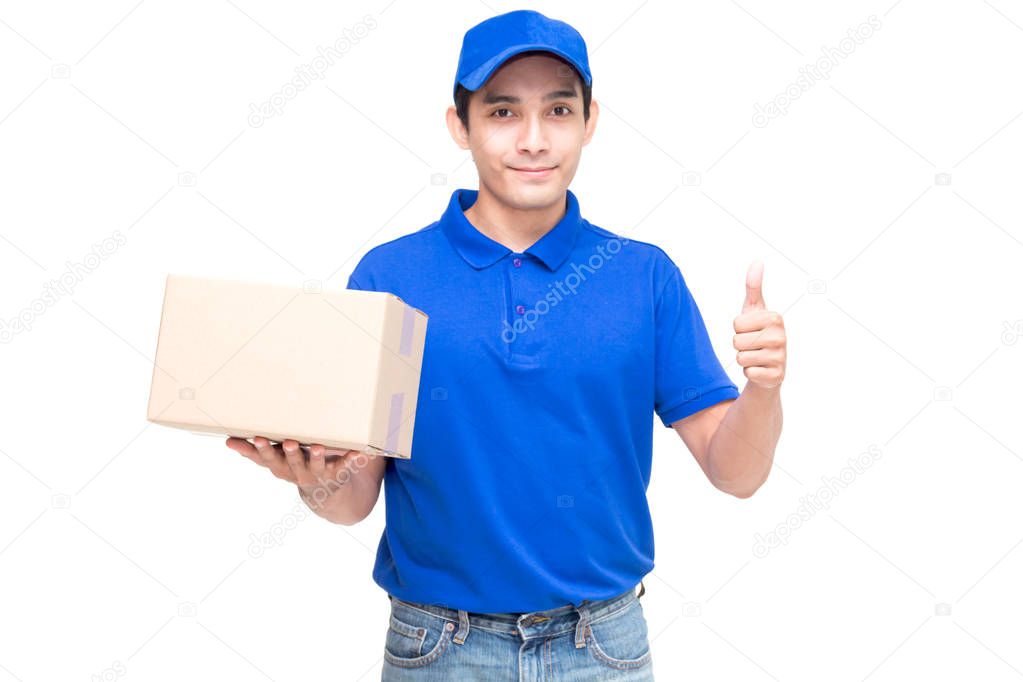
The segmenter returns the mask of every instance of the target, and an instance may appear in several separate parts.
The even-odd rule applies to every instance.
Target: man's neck
[[[468,221],[484,235],[517,253],[523,252],[535,243],[554,227],[564,217],[566,210],[566,193],[561,194],[561,199],[546,207],[524,210],[511,207],[501,203],[481,185],[475,203],[464,214]]]

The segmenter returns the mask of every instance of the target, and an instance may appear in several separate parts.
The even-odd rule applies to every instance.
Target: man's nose
[[[522,151],[527,151],[534,154],[538,152],[546,151],[548,147],[546,136],[546,129],[538,115],[526,115],[522,128],[519,141],[519,146]]]

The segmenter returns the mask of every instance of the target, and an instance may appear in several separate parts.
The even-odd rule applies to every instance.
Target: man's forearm
[[[739,398],[732,403],[711,439],[708,450],[709,478],[717,488],[739,497],[750,497],[766,479],[772,466],[775,449],[782,430],[782,409],[779,386],[772,388],[764,388],[752,383],[747,383]]]

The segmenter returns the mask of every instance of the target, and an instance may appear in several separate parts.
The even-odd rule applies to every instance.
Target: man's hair
[[[467,131],[469,130],[469,100],[472,93],[459,83],[455,93],[455,105],[457,114]],[[588,121],[590,113],[590,104],[592,96],[592,84],[586,85],[578,71],[572,66],[582,90],[583,111],[584,123]],[[555,58],[568,65],[565,61],[553,54],[545,51],[529,51],[515,56],[517,57],[535,54],[541,54]]]

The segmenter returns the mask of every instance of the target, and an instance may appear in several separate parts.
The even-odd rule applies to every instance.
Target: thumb
[[[765,310],[766,308],[762,294],[763,266],[763,261],[754,261],[749,267],[746,277],[746,295],[742,311],[744,313],[756,310]]]

